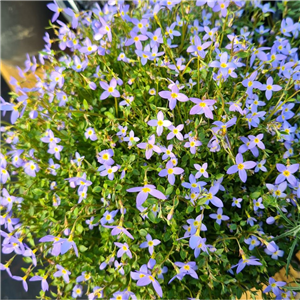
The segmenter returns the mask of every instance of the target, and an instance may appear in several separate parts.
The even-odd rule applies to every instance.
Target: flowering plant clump
[[[67,8],[65,12],[72,18],[71,25],[57,20],[61,10],[55,2],[47,5],[54,13],[51,26],[58,38],[52,40],[46,33],[44,50],[39,53],[39,61],[28,56],[21,75],[42,70],[44,75],[36,75],[36,85],[30,89],[12,79],[17,91],[11,94],[11,102],[1,101],[2,114],[11,111],[11,124],[1,127],[5,142],[1,149],[0,170],[3,187],[1,200],[2,252],[19,254],[30,264],[23,277],[15,276],[10,268],[13,258],[0,266],[14,279],[21,281],[26,291],[28,281],[41,281],[41,298],[48,299],[46,293],[49,289],[52,298],[68,299],[87,295],[89,299],[105,298],[112,299],[236,299],[247,291],[253,296],[261,289],[264,298],[292,299],[299,286],[275,280],[272,276],[283,267],[297,266],[293,258],[300,245],[299,113],[300,67],[298,56],[300,24],[294,20],[290,3],[261,4],[257,1],[199,0],[193,2],[180,0],[134,1],[129,4],[120,1],[109,1],[102,7],[95,4],[93,10],[76,13]],[[272,19],[275,9],[282,13],[282,20]],[[58,43],[59,51],[52,50],[53,43]]]

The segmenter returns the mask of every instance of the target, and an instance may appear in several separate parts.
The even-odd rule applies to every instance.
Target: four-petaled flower
[[[249,249],[250,251],[254,249],[255,247],[260,245],[260,243],[256,237],[254,236],[253,236],[249,237],[250,238],[244,240],[245,243],[249,245]]]
[[[236,273],[238,274],[240,272],[244,269],[246,265],[262,265],[259,261],[259,259],[253,256],[252,256],[248,258],[247,259],[245,255],[242,255],[242,259],[239,260],[238,264],[237,264],[231,267],[233,268],[237,267]]]
[[[178,167],[174,167],[174,166],[171,160],[169,161],[168,161],[166,165],[166,169],[161,170],[158,175],[161,177],[163,177],[168,176],[168,180],[171,185],[174,185],[175,181],[175,175],[179,175],[183,173],[185,171],[182,168]]]
[[[155,145],[154,146],[155,140],[155,136],[154,134],[150,136],[147,143],[141,143],[137,144],[137,147],[141,149],[146,149],[146,154],[145,152],[146,158],[146,159],[150,159],[153,154],[153,150],[154,151],[157,153],[161,153],[161,148],[159,146]]]
[[[129,258],[132,258],[132,255],[130,249],[129,251],[129,247],[127,243],[122,244],[122,243],[115,242],[114,244],[118,247],[119,247],[119,249],[117,253],[117,257],[122,257],[125,252]]]
[[[265,208],[263,204],[262,203],[262,199],[261,197],[257,200],[254,199],[253,201],[254,211],[257,211],[260,207],[260,209],[264,209]]]
[[[147,185],[147,184],[143,186],[145,187],[135,187],[128,189],[127,188],[127,192],[139,192],[136,199],[137,205],[137,207],[141,207],[142,205],[146,200],[149,194],[158,199],[166,200],[166,197],[162,192],[158,191],[154,185]]]
[[[101,100],[103,100],[109,97],[110,95],[114,97],[120,97],[120,93],[119,92],[116,88],[117,84],[117,81],[114,77],[110,82],[109,86],[106,82],[101,81],[100,84],[100,85],[105,91],[101,94],[100,99]]]
[[[195,176],[196,179],[202,177],[200,176],[205,176],[203,177],[208,178],[209,176],[206,170],[208,165],[207,163],[204,163],[202,166],[198,164],[194,164],[195,169],[198,170],[198,171]]]
[[[183,140],[183,136],[180,131],[183,129],[184,125],[182,124],[181,124],[176,127],[172,125],[167,128],[171,131],[167,136],[167,140],[169,140],[173,138],[175,135],[177,139],[181,141]]]
[[[270,279],[269,277],[269,285],[264,289],[263,293],[266,293],[271,291],[277,296],[281,294],[281,292],[279,288],[280,287],[285,286],[286,284],[286,282],[280,281],[275,281],[275,279],[271,277]]]
[[[126,142],[128,142],[128,146],[132,146],[134,141],[135,142],[136,142],[140,140],[139,138],[134,136],[134,132],[135,131],[131,130],[128,137],[125,137],[124,140]]]
[[[257,164],[253,161],[251,161],[243,162],[243,158],[242,154],[238,153],[236,157],[236,165],[231,166],[227,171],[227,174],[232,174],[238,172],[240,177],[241,181],[246,182],[247,180],[247,174],[245,170],[254,168],[256,165]]]
[[[170,87],[171,91],[163,91],[159,92],[160,97],[164,98],[169,100],[169,107],[172,111],[175,107],[177,102],[177,100],[181,102],[185,102],[189,100],[189,98],[185,95],[179,92],[179,89],[176,84],[175,84]]]
[[[209,64],[210,67],[216,68],[220,68],[220,70],[222,74],[224,77],[228,74],[228,70],[231,69],[235,68],[235,64],[231,62],[228,62],[228,54],[227,52],[223,52],[220,57],[220,61],[214,61]]]
[[[274,78],[270,77],[267,79],[267,83],[262,85],[261,90],[265,90],[265,94],[267,99],[270,100],[272,96],[272,92],[274,91],[278,91],[282,89],[282,87],[278,85],[273,85],[273,79]]]
[[[171,126],[171,122],[167,120],[164,120],[164,116],[162,112],[163,111],[159,111],[157,115],[157,120],[152,120],[148,121],[148,125],[157,127],[157,135],[159,136],[161,135],[163,131],[163,127],[167,127]]]
[[[93,141],[97,140],[97,135],[95,133],[94,129],[91,127],[90,127],[86,129],[85,136],[88,140],[88,138],[91,139]]]
[[[281,172],[280,176],[279,174],[275,181],[275,184],[278,184],[286,180],[293,186],[296,186],[297,184],[297,180],[295,176],[293,175],[291,175],[299,170],[299,164],[296,164],[285,166],[282,164],[276,164],[276,167],[279,172]]]
[[[175,265],[179,267],[180,267],[179,272],[179,273],[172,278],[168,283],[169,284],[176,278],[178,278],[180,281],[185,275],[189,275],[192,277],[196,279],[198,279],[198,274],[194,271],[198,269],[197,268],[196,262],[190,262],[186,263],[180,262],[175,262]]]
[[[191,115],[198,114],[200,114],[199,115],[204,113],[207,118],[212,119],[213,119],[213,113],[212,115],[213,106],[216,102],[216,100],[207,99],[203,100],[201,100],[197,98],[190,98],[191,101],[196,104],[196,105],[191,108],[190,113]]]
[[[131,272],[131,275],[132,279],[137,280],[138,280],[136,284],[138,285],[136,286],[145,286],[150,284],[151,282],[153,287],[159,296],[162,297],[163,295],[162,289],[159,283],[154,277],[154,276],[145,272]]]
[[[155,239],[153,240],[150,234],[147,234],[146,237],[147,241],[142,243],[140,246],[140,248],[145,248],[149,247],[148,248],[150,255],[152,255],[154,251],[154,246],[156,246],[160,244],[161,242],[157,239]]]
[[[68,283],[69,281],[69,276],[71,273],[71,272],[67,270],[60,265],[59,266],[57,263],[56,268],[59,270],[52,275],[55,277],[60,277],[62,276],[65,282]]]
[[[223,210],[222,208],[218,208],[217,213],[218,214],[210,214],[209,217],[213,219],[216,219],[216,223],[220,225],[222,221],[226,221],[230,219],[228,216],[224,215],[223,214]]]

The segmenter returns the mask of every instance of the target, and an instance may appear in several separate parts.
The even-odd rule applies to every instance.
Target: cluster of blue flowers
[[[58,37],[53,39],[46,33],[44,40],[46,44],[37,61],[35,57],[27,57],[24,70],[19,69],[21,78],[39,69],[44,70],[43,75],[36,75],[36,86],[24,89],[13,77],[10,83],[16,87],[10,103],[1,99],[1,112],[11,112],[11,125],[1,127],[6,142],[0,154],[0,183],[6,184],[1,197],[2,253],[22,256],[32,263],[23,277],[15,276],[10,271],[11,260],[0,266],[13,279],[22,281],[24,289],[28,289],[26,280],[40,281],[43,293],[49,290],[48,277],[52,278],[60,296],[77,298],[86,293],[90,300],[101,298],[122,300],[142,298],[219,298],[237,293],[234,286],[262,288],[262,284],[270,283],[263,291],[281,299],[292,299],[295,293],[285,289],[287,282],[276,282],[272,276],[286,263],[287,251],[299,248],[300,240],[295,232],[300,196],[299,158],[300,66],[297,50],[300,24],[285,16],[277,27],[269,28],[260,21],[274,13],[274,9],[257,1],[246,2],[237,0],[199,0],[192,2],[182,0],[134,1],[129,5],[123,0],[110,0],[102,7],[95,3],[92,10],[76,13],[67,7],[64,12],[72,18],[71,25],[57,19],[62,11],[55,1],[47,6],[53,13],[52,26]],[[254,25],[239,26],[239,17],[255,11]],[[249,265],[254,267],[245,280],[239,274]],[[59,52],[52,49],[53,42],[58,42]],[[180,281],[180,290],[176,291],[174,280]],[[46,258],[50,266],[40,268]],[[256,283],[257,273],[264,275]],[[289,236],[290,240],[279,241]]]

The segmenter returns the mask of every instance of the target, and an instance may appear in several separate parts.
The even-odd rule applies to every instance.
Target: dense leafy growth
[[[24,256],[24,260],[30,264],[23,277],[14,276],[9,269],[12,260],[1,266],[12,278],[22,281],[26,290],[28,280],[41,280],[41,298],[47,299],[48,282],[58,288],[51,290],[51,297],[67,299],[88,295],[89,299],[105,298],[114,299],[187,299],[236,299],[246,291],[255,296],[255,290],[263,290],[265,298],[291,299],[299,287],[276,281],[272,276],[283,267],[295,266],[293,258],[300,241],[299,112],[300,68],[298,54],[300,25],[293,18],[289,3],[260,4],[256,1],[166,1],[134,1],[127,4],[120,0],[110,1],[101,8],[96,3],[93,10],[77,13],[65,8],[72,21],[68,26],[57,19],[61,11],[55,2],[47,5],[54,13],[51,26],[58,37],[54,40],[45,34],[45,49],[39,54],[39,62],[33,57],[26,60],[24,74],[42,70],[44,75],[36,75],[37,83],[31,90],[12,80],[17,88],[10,103],[2,101],[1,111],[11,111],[11,125],[1,127],[6,144],[2,147],[0,166],[2,188],[2,251]],[[282,15],[282,20],[273,18],[275,11]],[[56,42],[61,50],[51,49]]]

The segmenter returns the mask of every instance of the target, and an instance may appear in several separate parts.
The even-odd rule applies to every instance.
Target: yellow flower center
[[[200,46],[198,46],[197,49],[198,51],[202,51],[203,48]]]
[[[146,187],[142,189],[142,192],[147,193],[151,192],[150,191],[150,188]]]
[[[125,246],[124,246],[121,248],[125,251],[127,251],[129,249]]]
[[[157,41],[158,37],[156,36],[154,36],[153,39],[155,41]]]
[[[178,95],[177,93],[171,93],[171,97],[175,99],[179,96]]]
[[[108,92],[112,93],[114,89],[112,88],[114,87],[109,87],[108,90]]]
[[[173,174],[173,169],[168,169],[168,174]]]
[[[209,193],[207,197],[208,199],[212,199],[213,195],[212,197],[212,193]]]
[[[227,66],[227,64],[225,63],[221,63],[221,67],[224,68],[228,67]]]
[[[158,126],[162,126],[163,125],[163,121],[159,120],[158,122]]]
[[[206,103],[205,102],[201,102],[200,104],[199,102],[199,106],[203,108],[204,107],[206,107]]]
[[[108,214],[106,217],[106,220],[111,220],[111,215]]]
[[[178,129],[174,129],[173,132],[175,134],[179,133],[178,132]]]
[[[190,266],[189,265],[185,265],[184,268],[184,269],[188,271],[190,268]]]
[[[198,187],[197,186],[196,182],[195,184],[194,182],[191,186],[194,188]]]
[[[267,90],[272,90],[272,85],[267,85]]]
[[[148,244],[149,246],[153,246],[153,241],[149,241]]]
[[[139,37],[137,36],[135,37],[134,38],[135,43],[136,42],[139,41]]]
[[[248,87],[251,87],[253,84],[253,82],[251,81],[248,82]]]
[[[239,170],[243,170],[244,169],[244,165],[243,164],[239,164],[238,167]]]
[[[257,138],[255,138],[254,141],[255,143],[259,143],[260,140]]]
[[[288,177],[290,174],[291,173],[287,170],[286,169],[283,173],[284,176]]]
[[[191,142],[190,145],[192,147],[196,146],[195,145],[195,142]]]

